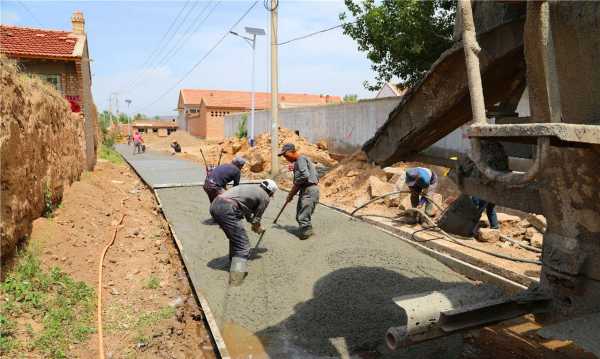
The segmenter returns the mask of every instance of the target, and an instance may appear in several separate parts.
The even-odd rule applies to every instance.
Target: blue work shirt
[[[224,189],[229,182],[233,181],[233,186],[239,185],[241,175],[241,171],[238,167],[232,164],[225,164],[215,167],[207,177],[207,179],[217,186]]]
[[[420,167],[416,167],[414,168],[410,168],[405,171],[406,176],[405,178],[406,184],[410,187],[417,186],[421,188],[425,188],[430,186],[430,185],[435,183],[436,178],[432,171],[426,168]]]

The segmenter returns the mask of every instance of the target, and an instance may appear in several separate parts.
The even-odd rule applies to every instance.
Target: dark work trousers
[[[494,203],[490,203],[477,197],[473,196],[472,199],[473,203],[476,205],[480,212],[480,217],[484,210],[485,210],[490,226],[490,228],[494,229],[498,229],[499,227],[497,216]]]
[[[311,185],[300,189],[297,204],[297,208],[296,219],[298,223],[301,230],[305,230],[312,227],[311,218],[319,201],[320,193],[318,185]]]
[[[245,228],[242,223],[243,215],[235,201],[231,200],[227,200],[221,197],[217,197],[212,203],[210,207],[210,213],[223,231],[229,240],[229,256],[230,260],[234,257],[240,257],[246,259],[248,259],[250,251],[250,245]]]
[[[142,149],[143,144],[139,141],[134,141],[134,145],[133,154],[139,153],[138,154],[143,152]]]
[[[210,202],[212,203],[216,197],[220,194],[224,192],[224,189],[218,186],[211,181],[207,179],[204,184],[203,187],[204,190],[208,196]]]

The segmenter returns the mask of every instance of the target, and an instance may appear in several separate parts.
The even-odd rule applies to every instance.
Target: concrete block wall
[[[293,130],[298,130],[302,136],[313,142],[326,139],[331,152],[339,154],[349,154],[360,148],[365,141],[372,137],[375,132],[387,119],[389,114],[400,102],[401,97],[390,97],[377,99],[363,100],[356,103],[349,103],[330,105],[279,109],[279,120],[280,126]],[[255,136],[270,131],[271,125],[271,114],[269,110],[255,112]],[[225,138],[234,136],[242,119],[242,112],[225,116],[224,125]]]

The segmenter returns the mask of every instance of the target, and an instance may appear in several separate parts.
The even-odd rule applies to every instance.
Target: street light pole
[[[277,34],[278,28],[278,0],[271,0],[271,5],[270,9],[271,15],[271,113],[272,117],[271,140],[272,153],[271,160],[271,176],[277,176],[279,171],[278,152],[278,72],[278,38]]]
[[[245,31],[253,37],[251,38],[240,35],[234,31],[230,31],[230,33],[243,39],[251,46],[252,50],[252,58],[251,87],[251,112],[249,128],[248,134],[250,146],[254,146],[255,142],[254,129],[255,107],[255,61],[256,35],[265,35],[264,29],[248,27],[245,27]]]
[[[255,118],[255,59],[256,53],[255,49],[256,41],[256,34],[253,34],[252,45],[252,70],[251,77],[252,87],[251,92],[252,90],[251,97],[251,115],[250,119],[249,140],[250,146],[254,148],[255,140],[255,134],[254,130]]]
[[[129,113],[128,118],[128,128],[129,138],[131,138],[132,133],[131,124],[132,126],[131,121],[130,105],[132,102],[132,100],[130,99],[126,99],[125,101],[127,104],[127,112]]]

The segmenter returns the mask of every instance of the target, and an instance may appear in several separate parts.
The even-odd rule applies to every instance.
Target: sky
[[[92,64],[92,90],[95,102],[99,110],[107,109],[109,96],[114,92],[118,93],[120,111],[131,113],[140,112],[150,116],[175,114],[180,88],[196,88],[251,91],[252,48],[242,39],[232,35],[226,36],[213,51],[206,55],[254,3],[249,1],[54,1],[11,1],[1,0],[0,21],[6,24],[64,30],[71,30],[70,16],[77,9],[84,13],[85,25]],[[336,95],[357,94],[359,98],[370,98],[376,95],[363,87],[363,81],[372,79],[374,75],[365,54],[358,51],[357,44],[339,28],[306,39],[279,46],[279,91]],[[346,9],[343,1],[283,1],[279,5],[279,43],[340,24],[338,15]],[[266,36],[258,36],[256,46],[256,90],[270,92],[270,63],[269,42],[270,14],[260,0],[233,30],[242,35],[246,26],[264,28],[267,32]],[[127,108],[124,99],[131,99],[131,107]]]

